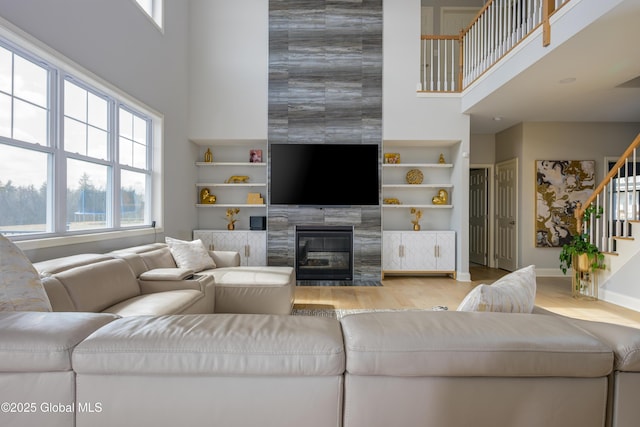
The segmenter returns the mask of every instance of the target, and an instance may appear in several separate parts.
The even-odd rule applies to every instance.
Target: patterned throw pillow
[[[524,313],[531,313],[535,305],[536,283],[535,267],[531,265],[504,276],[491,285],[481,284],[477,286],[466,296],[456,310],[458,311],[501,312]]]
[[[52,308],[48,297],[42,284],[38,273],[30,261],[16,245],[0,233],[0,312],[29,311],[51,312]]]
[[[165,241],[168,245],[178,267],[198,272],[207,269],[215,268],[216,266],[214,260],[212,259],[204,245],[200,239],[192,241],[185,241],[167,237],[165,237]]]

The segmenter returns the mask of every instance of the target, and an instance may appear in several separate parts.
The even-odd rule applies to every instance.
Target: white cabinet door
[[[436,244],[436,234],[433,232],[426,231],[424,232],[411,232],[403,233],[402,238],[402,243],[404,248],[403,253],[402,269],[409,271],[433,271],[437,270],[436,254],[435,250]]]
[[[234,251],[240,253],[241,265],[266,265],[266,231],[246,231],[236,230],[232,231],[214,230],[194,230],[193,235],[193,239],[201,239],[206,247],[211,250]]]
[[[402,259],[401,254],[402,246],[402,232],[383,232],[383,239],[382,244],[383,252],[382,256],[383,262],[382,270],[395,271],[402,270]]]
[[[267,240],[266,231],[248,231],[247,233],[247,265],[254,266],[263,266],[267,265],[267,252],[266,254]]]
[[[455,232],[451,231],[449,232],[438,232],[437,239],[437,270],[442,271],[455,271],[456,248],[455,241]]]

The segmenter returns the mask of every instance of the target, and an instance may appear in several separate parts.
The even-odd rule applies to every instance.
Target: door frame
[[[495,218],[495,199],[494,195],[495,181],[495,164],[470,164],[469,169],[487,169],[487,215],[488,219],[487,228],[487,267],[491,268],[495,268],[495,254],[494,250],[495,240],[494,226]]]

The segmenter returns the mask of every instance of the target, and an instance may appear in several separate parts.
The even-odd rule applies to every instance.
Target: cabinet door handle
[[[399,247],[399,257],[404,257],[404,247],[405,246],[401,245]]]
[[[249,257],[250,255],[250,247],[249,245],[245,245],[245,257]]]

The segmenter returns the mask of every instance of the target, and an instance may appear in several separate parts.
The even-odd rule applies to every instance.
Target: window
[[[0,38],[0,232],[17,240],[72,236],[108,231],[121,231],[150,227],[153,220],[159,219],[159,205],[151,198],[159,193],[159,187],[152,178],[154,174],[154,141],[159,141],[160,117],[106,84],[99,82],[73,67],[43,59],[10,41]]]
[[[153,21],[162,31],[163,27],[163,0],[134,0],[140,7]]]

